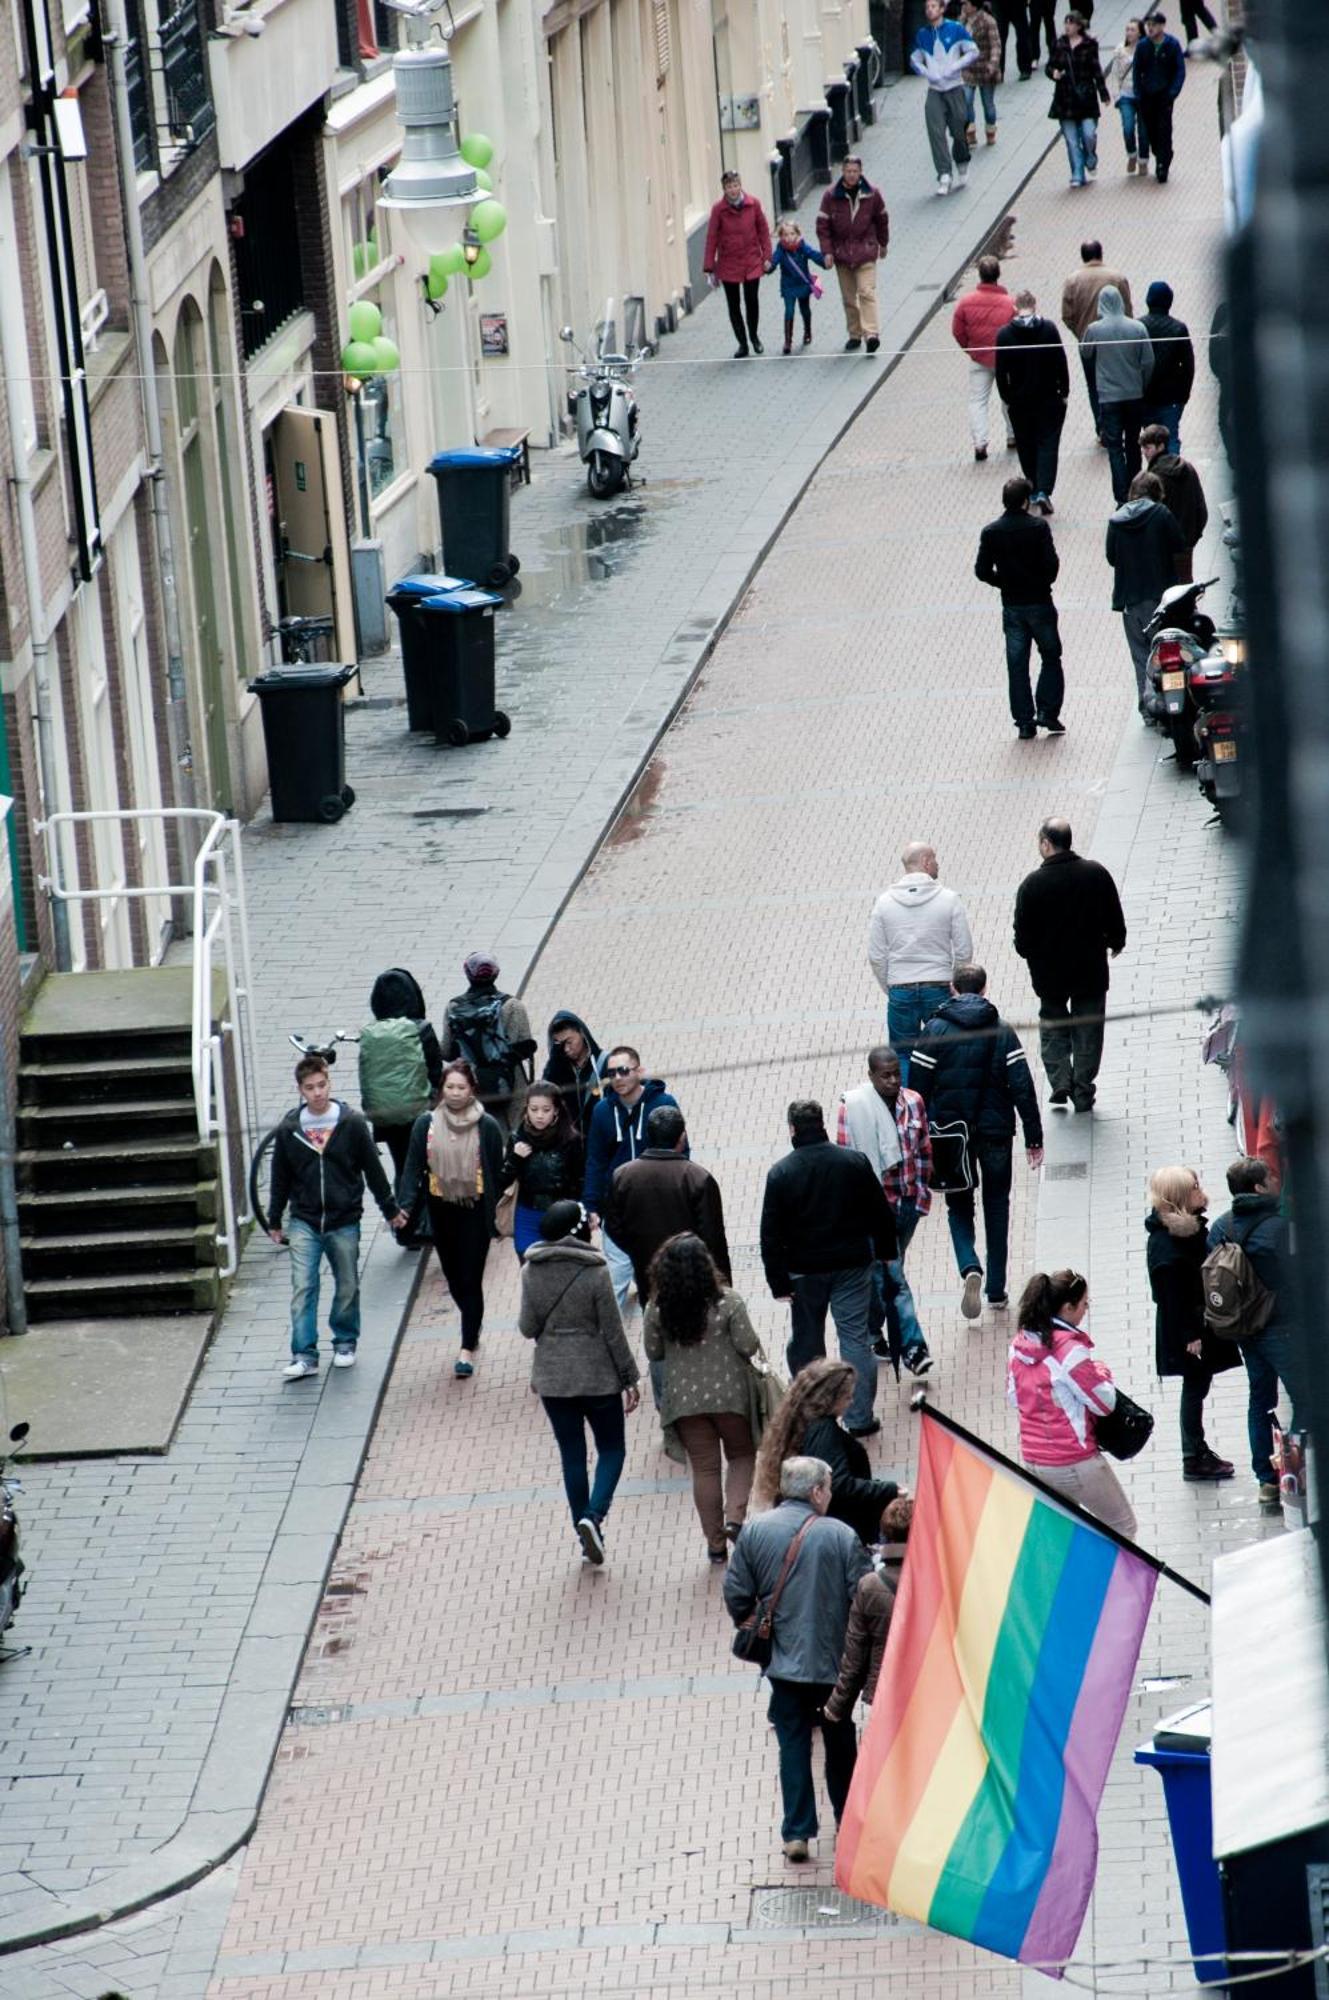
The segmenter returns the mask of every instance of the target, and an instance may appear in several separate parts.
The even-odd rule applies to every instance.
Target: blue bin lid
[[[431,459],[427,469],[433,475],[445,470],[496,467],[510,468],[521,458],[521,445],[499,447],[481,447],[457,448],[440,452]]]
[[[421,614],[443,613],[454,615],[469,611],[500,606],[506,602],[502,597],[491,592],[475,588],[461,588],[448,592],[422,597],[415,608]]]
[[[391,602],[395,598],[421,598],[460,589],[473,587],[473,580],[435,573],[412,573],[396,581],[387,594],[387,601]]]

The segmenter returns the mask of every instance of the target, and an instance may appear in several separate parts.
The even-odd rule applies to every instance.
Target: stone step
[[[160,1273],[105,1273],[80,1277],[42,1278],[25,1283],[25,1295],[31,1320],[199,1313],[213,1309],[220,1293],[220,1280],[215,1269],[196,1267],[190,1270]]]

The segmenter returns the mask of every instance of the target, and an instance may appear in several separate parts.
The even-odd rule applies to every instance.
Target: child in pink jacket
[[[1083,1326],[1088,1308],[1087,1280],[1070,1270],[1034,1274],[1025,1288],[1018,1309],[1019,1330],[1010,1345],[1007,1396],[1018,1415],[1021,1459],[1047,1485],[1066,1495],[1129,1539],[1136,1535],[1136,1519],[1113,1470],[1095,1440],[1095,1420],[1114,1409],[1117,1394],[1109,1370],[1093,1357],[1093,1344]]]

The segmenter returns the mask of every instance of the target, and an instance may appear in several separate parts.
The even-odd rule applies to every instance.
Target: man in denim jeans
[[[1016,476],[1003,484],[1003,515],[982,529],[974,573],[980,580],[1000,590],[1011,715],[1020,741],[1035,739],[1039,727],[1056,736],[1065,733],[1060,715],[1064,694],[1061,640],[1052,586],[1059,572],[1059,561],[1048,522],[1031,515],[1032,484],[1026,477]],[[1040,665],[1036,694],[1030,687],[1030,663],[1033,644],[1038,646]]]
[[[269,1204],[269,1233],[276,1243],[284,1241],[281,1221],[289,1202],[292,1291],[291,1361],[283,1372],[287,1382],[310,1378],[318,1372],[318,1310],[321,1261],[326,1256],[334,1278],[334,1299],[329,1317],[335,1368],[354,1366],[360,1327],[359,1280],[359,1226],[366,1180],[392,1228],[405,1228],[409,1218],[399,1210],[365,1117],[331,1096],[329,1069],[321,1057],[306,1056],[296,1065],[295,1078],[302,1102],[281,1120],[274,1149]]]
[[[1295,1432],[1304,1421],[1304,1404],[1291,1317],[1288,1229],[1265,1160],[1244,1155],[1229,1166],[1226,1178],[1233,1205],[1211,1224],[1206,1247],[1211,1252],[1224,1242],[1238,1242],[1261,1285],[1274,1296],[1274,1306],[1264,1330],[1237,1341],[1248,1376],[1248,1438],[1261,1507],[1273,1512],[1280,1508],[1279,1484],[1271,1462],[1272,1421],[1282,1383],[1293,1405],[1289,1427]]]
[[[949,996],[952,971],[972,957],[973,943],[967,916],[957,893],[938,884],[939,863],[935,849],[925,842],[912,842],[902,854],[903,877],[877,899],[870,921],[868,956],[872,972],[887,995],[887,1035],[900,1060],[903,1082],[909,1083],[909,1059],[921,1026]]]
[[[919,1221],[930,1209],[931,1150],[926,1109],[917,1093],[903,1089],[899,1057],[891,1047],[877,1046],[868,1053],[868,1082],[840,1098],[836,1137],[838,1145],[863,1152],[878,1173],[895,1222],[898,1246],[894,1261],[874,1263],[872,1304],[869,1325],[875,1355],[893,1359],[898,1377],[900,1360],[915,1377],[925,1376],[933,1365],[904,1268],[904,1256]],[[889,1322],[892,1342],[887,1346],[881,1334]]]
[[[786,1357],[791,1376],[824,1354],[827,1311],[833,1317],[842,1359],[851,1364],[857,1377],[854,1398],[844,1418],[845,1429],[859,1438],[877,1433],[881,1426],[873,1417],[877,1372],[869,1332],[874,1264],[895,1261],[898,1251],[895,1224],[878,1176],[865,1154],[836,1146],[828,1138],[821,1104],[800,1099],[789,1106],[787,1116],[793,1149],[768,1172],[760,1226],[761,1257],[772,1296],[791,1307],[791,1334]]]

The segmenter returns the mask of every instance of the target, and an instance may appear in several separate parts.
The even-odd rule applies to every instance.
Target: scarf
[[[1186,1238],[1194,1236],[1201,1228],[1206,1227],[1205,1218],[1201,1215],[1178,1208],[1169,1203],[1164,1203],[1155,1209],[1157,1218],[1169,1235],[1175,1238]]]
[[[441,1103],[431,1118],[427,1150],[430,1179],[430,1193],[446,1202],[472,1207],[483,1192],[484,1184],[479,1145],[479,1123],[484,1111],[478,1100],[473,1100],[461,1114],[454,1114]]]

